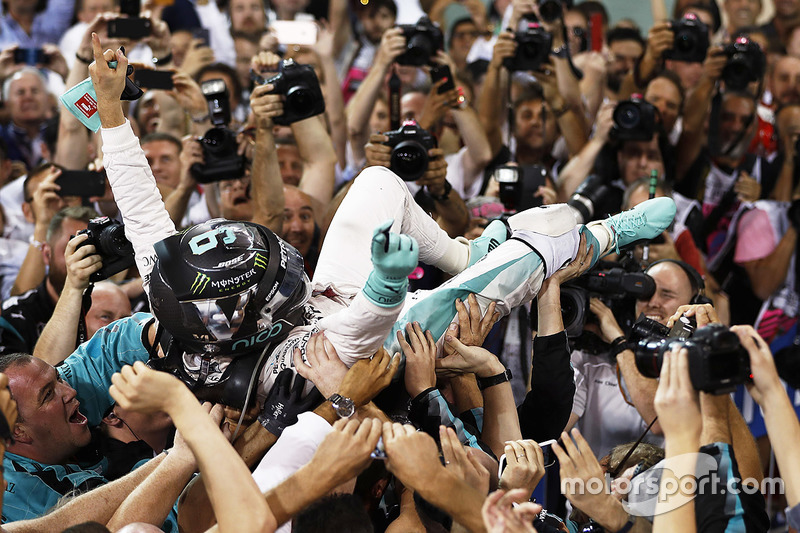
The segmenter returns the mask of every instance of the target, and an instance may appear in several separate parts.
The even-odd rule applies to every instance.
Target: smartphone
[[[45,65],[49,63],[49,58],[41,48],[18,48],[14,50],[14,64],[24,64],[33,66],[37,65]]]
[[[173,71],[161,70],[161,71],[149,69],[135,69],[133,79],[134,83],[141,88],[150,89],[170,90],[174,89],[173,76]]]
[[[601,52],[603,48],[603,19],[601,14],[597,13],[591,15],[589,23],[589,27],[591,43],[591,51]]]
[[[270,24],[270,28],[274,33],[279,43],[286,45],[292,44],[297,45],[312,45],[316,43],[317,39],[318,27],[313,21],[296,21],[275,21]]]
[[[105,170],[101,171],[75,170],[64,170],[55,182],[60,188],[58,195],[63,197],[70,196],[77,196],[87,198],[101,196],[105,195],[106,183],[106,174]]]
[[[201,46],[208,47],[210,46],[210,31],[206,28],[201,27],[193,29],[192,33],[194,39],[198,39],[202,42]]]
[[[555,438],[550,440],[539,443],[540,448],[542,449],[543,455],[543,464],[545,467],[549,467],[555,464],[557,458],[552,450],[552,445],[558,441]]]
[[[132,18],[117,18],[108,21],[108,36],[116,38],[141,39],[148,36],[152,33],[152,24],[150,19],[138,17]]]
[[[436,65],[430,69],[430,73],[431,79],[434,84],[447,77],[447,81],[440,86],[437,92],[441,94],[445,93],[455,88],[453,77],[450,69],[448,65]]]
[[[141,4],[140,0],[120,0],[120,13],[126,15],[131,18],[135,18],[139,17],[140,13]]]

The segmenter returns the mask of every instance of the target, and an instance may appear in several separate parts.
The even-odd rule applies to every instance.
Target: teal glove
[[[404,301],[408,288],[408,275],[416,268],[418,260],[418,245],[411,236],[389,232],[394,220],[388,220],[374,230],[371,248],[372,262],[374,267],[368,278],[363,291],[366,297],[375,304],[381,307],[393,307]]]

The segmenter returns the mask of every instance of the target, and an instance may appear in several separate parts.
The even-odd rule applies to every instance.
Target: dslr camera
[[[504,59],[503,64],[509,71],[534,71],[539,70],[542,64],[547,62],[552,48],[552,34],[544,30],[538,23],[534,22],[528,21],[525,28],[515,33],[515,40],[517,47],[514,56],[510,57]]]
[[[689,13],[680,20],[672,23],[672,29],[674,33],[674,39],[672,49],[667,51],[664,55],[665,58],[684,62],[703,62],[706,57],[709,45],[708,30],[708,26],[698,19],[695,14]]]
[[[548,171],[543,165],[526,165],[522,166],[508,165],[503,165],[496,168],[491,175],[498,182],[500,199],[508,213],[514,213],[542,205],[542,198],[535,196],[539,186],[545,185]]]
[[[421,178],[427,170],[429,162],[428,151],[437,146],[436,138],[426,130],[420,127],[415,122],[411,121],[403,124],[398,130],[389,131],[384,133],[389,139],[384,144],[392,148],[390,169],[405,181],[415,181]]]
[[[745,37],[741,37],[724,48],[724,53],[728,58],[722,73],[721,78],[725,83],[727,89],[740,91],[746,89],[749,83],[759,81],[764,76],[766,65],[766,59],[758,44],[754,43]]]
[[[401,25],[398,27],[401,29],[406,40],[406,51],[395,59],[398,65],[421,66],[429,65],[438,50],[443,49],[443,44],[444,40],[442,32],[437,25],[432,22],[428,17],[423,16],[415,24]]]
[[[597,336],[584,331],[585,324],[595,320],[589,309],[589,298],[597,297],[610,308],[623,327],[633,321],[634,300],[650,298],[655,291],[655,282],[653,278],[641,271],[629,272],[618,263],[604,263],[577,278],[561,286],[561,312],[567,334],[575,348],[595,352],[601,351],[602,347]]]
[[[122,223],[105,216],[91,219],[88,224],[87,229],[79,231],[77,235],[87,234],[88,238],[79,246],[94,245],[102,260],[102,268],[90,276],[90,282],[99,282],[130,267],[135,264],[134,251],[132,245],[125,236],[124,227]]]
[[[555,22],[563,17],[563,7],[566,2],[563,0],[539,0],[538,4],[540,17],[544,22],[551,23]]]
[[[606,218],[619,210],[622,198],[622,190],[608,184],[607,180],[599,174],[591,174],[581,183],[567,202],[580,218],[582,224],[592,221]]]
[[[656,108],[651,104],[643,99],[641,95],[633,94],[630,99],[618,103],[613,113],[613,120],[614,124],[611,132],[612,138],[622,141],[650,141],[656,131]]]
[[[711,324],[697,330],[693,321],[684,317],[677,321],[671,330],[659,323],[641,316],[633,328],[631,338],[640,338],[634,348],[636,366],[640,373],[647,377],[656,378],[660,375],[664,354],[668,350],[676,351],[685,347],[688,351],[689,373],[693,387],[697,390],[713,394],[722,394],[732,392],[737,385],[745,383],[751,376],[749,354],[741,345],[737,335],[721,324]]]
[[[285,126],[325,112],[325,105],[318,78],[311,66],[296,63],[291,59],[279,62],[279,73],[268,79],[258,78],[258,82],[262,84],[272,84],[274,88],[271,94],[280,94],[285,97],[283,115],[272,118],[275,124]]]
[[[199,141],[201,145],[205,163],[194,163],[190,169],[194,178],[201,183],[208,183],[222,180],[239,178],[244,175],[245,167],[245,161],[243,156],[238,155],[238,144],[236,140],[236,133],[227,127],[231,118],[230,104],[227,87],[222,79],[215,79],[202,82],[201,89],[208,104],[210,118],[213,125]]]

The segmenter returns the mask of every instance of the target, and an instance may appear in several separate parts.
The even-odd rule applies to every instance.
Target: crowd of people
[[[31,532],[260,531],[335,532],[353,531],[624,532],[800,530],[800,423],[798,417],[798,231],[800,227],[800,0],[677,0],[669,13],[663,0],[652,0],[649,28],[623,17],[612,26],[604,2],[591,0],[3,0],[0,18],[0,300],[0,446],[3,452],[2,530]]]

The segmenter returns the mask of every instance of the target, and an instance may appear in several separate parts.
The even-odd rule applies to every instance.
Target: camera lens
[[[426,35],[417,32],[408,42],[406,55],[409,60],[408,65],[421,66],[426,65],[434,54],[434,45]]]
[[[636,347],[634,351],[637,370],[644,376],[650,378],[659,378],[663,361],[664,347],[666,343],[667,339],[660,339],[655,341],[642,340]]]
[[[732,89],[745,89],[751,79],[751,75],[748,63],[744,57],[740,54],[735,54],[724,68],[723,74],[723,78],[727,86]]]
[[[423,145],[416,141],[408,140],[400,143],[393,149],[391,157],[391,169],[401,177],[404,181],[415,181],[421,177],[426,171],[428,167],[428,158],[427,151]]]
[[[639,108],[635,105],[629,102],[625,102],[617,106],[614,113],[614,122],[622,129],[633,129],[641,122],[641,114]]]
[[[554,22],[562,17],[562,13],[561,0],[542,0],[539,5],[539,12],[542,19],[546,22]]]
[[[112,225],[102,229],[97,239],[100,255],[104,257],[110,257],[130,255],[134,254],[132,245],[125,237],[124,230],[124,226],[120,225]]]
[[[680,53],[688,54],[692,52],[698,45],[694,36],[691,32],[684,31],[676,35],[674,43],[674,50]]]
[[[212,128],[207,131],[201,142],[203,143],[204,148],[214,155],[224,155],[232,150],[235,152],[236,150],[235,140],[229,132],[224,128]]]

